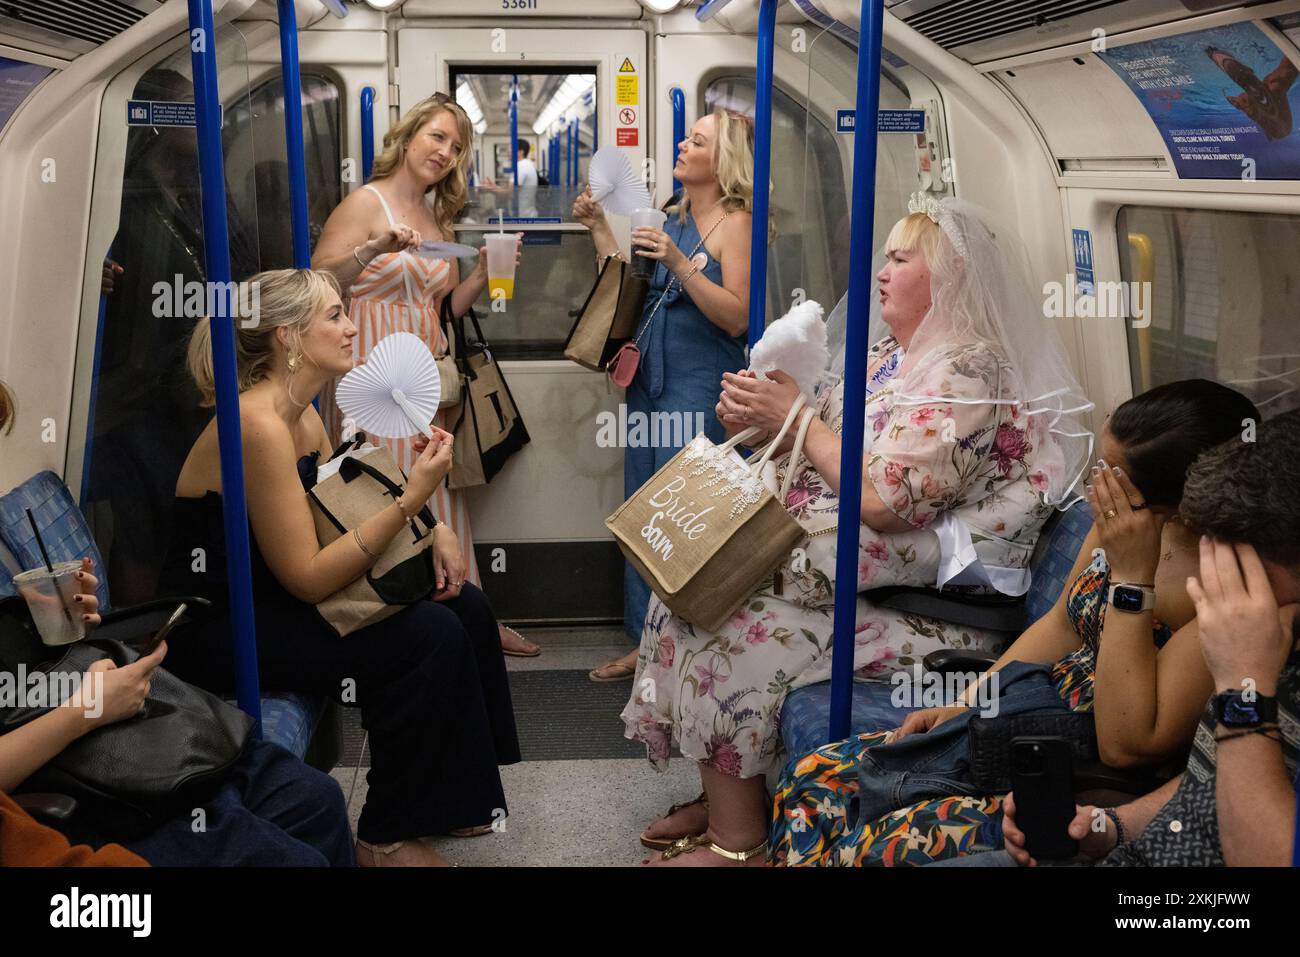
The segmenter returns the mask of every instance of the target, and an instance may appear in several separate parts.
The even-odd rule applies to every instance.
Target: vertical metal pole
[[[205,262],[210,298],[216,307],[210,320],[214,372],[229,592],[234,639],[235,679],[239,706],[256,720],[255,734],[261,735],[260,693],[250,566],[249,528],[246,507],[234,335],[231,279],[215,43],[215,32],[211,0],[188,0],[188,7],[197,123],[198,157],[201,187]]]
[[[865,419],[866,365],[876,174],[881,42],[883,15],[882,0],[862,0],[855,117],[850,258],[840,475],[840,509],[838,526],[829,741],[845,739],[850,731],[855,636],[862,470],[862,448]]]
[[[510,136],[512,156],[513,185],[517,188],[519,184],[518,163],[519,146],[517,113],[518,93],[518,77],[514,74],[512,81],[510,100]]]
[[[311,255],[305,166],[300,74],[296,16],[294,0],[277,0],[284,95],[284,110],[293,248],[293,263],[295,268],[302,269],[310,268]]]
[[[107,302],[107,296],[101,292],[98,310],[96,334],[92,365],[92,373],[82,465],[82,473],[80,487],[79,506],[83,514],[88,514],[96,413],[99,381],[101,366]],[[112,256],[111,245],[104,258],[106,263]],[[107,574],[107,570],[102,570],[101,577]]]
[[[566,167],[566,186],[573,187],[577,185],[574,175],[574,130],[572,121],[566,120],[566,153],[565,157]]]
[[[772,95],[775,24],[777,0],[760,0],[757,42],[753,201],[751,243],[749,319],[748,343],[751,349],[762,335],[766,324],[766,309],[771,152]]]
[[[685,93],[680,87],[673,87],[670,92],[672,104],[673,118],[673,134],[672,157],[674,161],[674,167],[679,145],[686,137],[685,114]],[[673,181],[673,188],[674,194],[680,193],[682,186],[681,182],[674,176]]]
[[[373,87],[366,86],[361,91],[361,142],[363,177],[363,183],[371,178],[374,158],[374,103],[375,91]]]
[[[590,155],[593,155],[599,147],[598,139],[599,127],[598,120],[599,112],[595,103],[593,93],[592,132],[592,145]]]

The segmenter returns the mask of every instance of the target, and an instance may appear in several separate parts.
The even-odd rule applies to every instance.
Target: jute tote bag
[[[596,282],[570,332],[564,351],[565,357],[590,370],[604,371],[609,360],[622,344],[634,335],[648,290],[648,281],[633,274],[631,265],[611,256],[604,261]]]
[[[670,609],[685,620],[715,631],[771,570],[790,554],[806,532],[784,508],[785,496],[798,465],[813,409],[805,410],[782,488],[775,493],[773,471],[763,471],[805,403],[801,394],[789,412],[776,438],[751,465],[734,448],[760,433],[752,427],[718,446],[700,433],[605,521],[626,558]]]
[[[392,541],[366,573],[316,605],[319,614],[342,636],[385,619],[405,606],[432,595],[437,588],[432,558],[434,517],[426,505]],[[319,543],[325,547],[381,510],[402,494],[406,479],[386,448],[375,448],[357,457],[344,457],[337,472],[312,488],[309,497]]]

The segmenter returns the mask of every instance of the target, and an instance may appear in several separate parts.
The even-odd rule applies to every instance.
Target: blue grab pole
[[[301,91],[296,15],[294,0],[277,0],[280,36],[288,174],[294,267],[300,269],[310,268],[311,255],[305,165]]]
[[[866,363],[876,174],[881,45],[883,14],[882,0],[862,0],[854,146],[850,257],[840,476],[840,509],[838,526],[829,741],[839,741],[849,736],[855,642],[858,563],[866,383]]]
[[[94,437],[95,421],[101,365],[107,301],[107,295],[101,293],[98,310],[95,343],[92,364],[92,373],[88,406],[87,424],[82,465],[82,476],[80,486],[79,506],[83,513],[88,513]],[[104,257],[105,263],[112,258],[112,246]]]
[[[519,142],[518,131],[518,77],[514,74],[512,81],[510,104],[510,119],[511,163],[513,174],[513,184],[516,188],[519,186],[518,165]]]
[[[685,114],[685,93],[679,86],[671,89],[671,96],[673,116],[673,155],[675,159],[679,144],[686,139]],[[673,181],[674,195],[682,190],[682,183],[674,176]]]
[[[239,706],[255,720],[255,733],[261,737],[260,691],[251,580],[249,530],[246,506],[231,292],[231,276],[216,61],[215,32],[211,0],[188,0],[188,5],[197,124],[198,158],[201,186],[205,263],[210,294],[216,308],[210,318],[222,487],[222,494],[231,616],[234,632],[235,681]]]
[[[766,323],[766,313],[768,229],[770,192],[772,96],[775,25],[777,0],[760,0],[757,44],[753,198],[751,244],[748,345],[751,349],[763,334]]]
[[[374,158],[374,103],[375,91],[373,87],[366,86],[361,90],[361,140],[363,181],[367,181],[371,178]]]

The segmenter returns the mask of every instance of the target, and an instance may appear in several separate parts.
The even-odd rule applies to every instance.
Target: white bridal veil
[[[1062,508],[1078,499],[1074,491],[1091,458],[1093,437],[1081,418],[1093,407],[1073,374],[1053,320],[1045,317],[1040,284],[1034,284],[1026,250],[1011,230],[994,223],[987,212],[966,201],[925,197],[909,203],[911,212],[923,212],[943,230],[935,262],[930,262],[932,305],[910,341],[893,387],[895,404],[920,405],[934,403],[934,394],[925,395],[923,383],[933,382],[936,365],[945,361],[956,345],[985,342],[1006,362],[999,365],[1004,379],[994,395],[978,399],[950,399],[946,401],[1014,407],[1018,418],[1025,417],[1027,432],[1053,444],[1059,453],[1040,458],[1047,481],[1039,490],[1045,503]],[[843,374],[847,297],[839,302],[827,320],[828,343],[834,357],[829,372],[837,380]],[[869,341],[876,342],[888,332],[881,318],[878,284],[875,278],[886,259],[882,248],[873,261]]]

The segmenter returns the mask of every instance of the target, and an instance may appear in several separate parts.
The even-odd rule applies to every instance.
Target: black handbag
[[[215,794],[244,750],[252,733],[253,720],[239,709],[159,668],[154,673],[143,710],[133,718],[100,726],[71,743],[23,783],[23,790],[60,792],[78,800],[78,817],[121,840],[147,833],[169,818],[188,814]],[[108,657],[120,668],[140,658],[139,652],[121,640],[93,636],[57,649],[41,645],[22,600],[0,602],[0,665],[12,674],[39,672],[52,675],[85,675],[91,663]],[[50,711],[49,703],[31,706],[17,700],[0,709],[0,735],[14,730]],[[145,638],[152,630],[145,623],[138,637]]]
[[[1069,741],[1076,765],[1098,761],[1098,753],[1094,717],[1091,712],[1049,712],[999,716],[994,718],[974,717],[968,722],[968,750],[971,774],[977,793],[1004,794],[1011,790],[1011,745],[1014,738],[1025,736],[1043,736],[1060,737]]]

